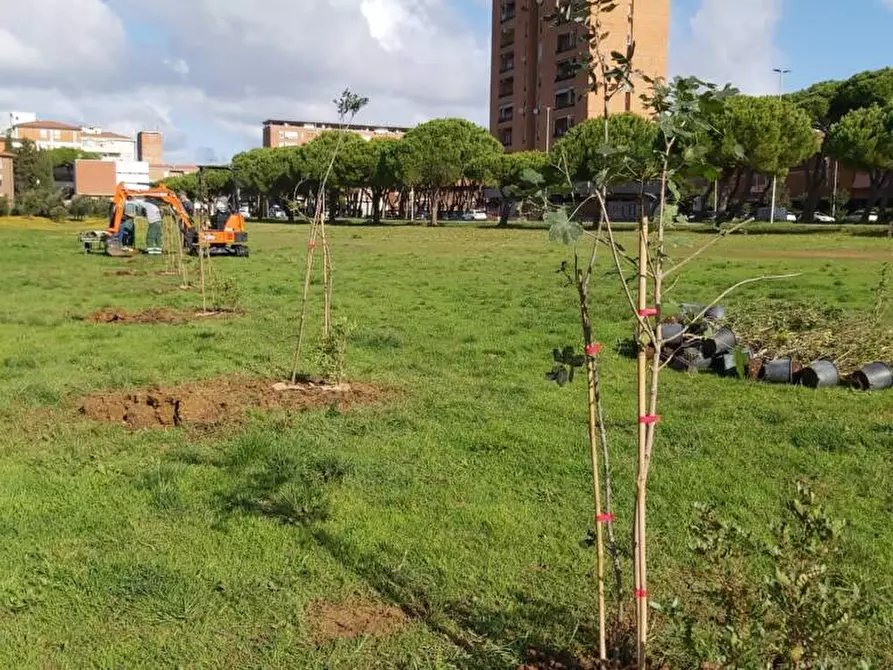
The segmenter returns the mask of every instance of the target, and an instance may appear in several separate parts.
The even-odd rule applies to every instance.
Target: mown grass
[[[121,427],[86,423],[76,414],[77,398],[92,391],[194,380],[234,372],[274,377],[286,373],[293,344],[307,228],[282,225],[250,226],[250,259],[214,259],[216,272],[238,280],[244,316],[182,325],[108,325],[82,319],[98,308],[199,307],[197,292],[178,290],[176,279],[157,275],[158,258],[113,259],[80,254],[73,226],[6,221],[1,226],[0,306],[0,667],[333,667],[515,667],[529,646],[576,650],[593,646],[592,554],[578,545],[589,525],[590,497],[583,386],[560,389],[544,381],[552,347],[578,341],[573,297],[556,271],[567,250],[548,244],[542,231],[405,227],[334,227],[337,311],[356,325],[349,354],[349,375],[399,390],[389,404],[346,412],[254,413],[237,429],[128,432]],[[650,498],[652,597],[663,603],[686,595],[692,561],[687,530],[697,501],[712,503],[756,534],[766,534],[799,478],[809,481],[836,516],[847,518],[846,571],[868,583],[873,597],[888,597],[893,586],[892,395],[770,387],[706,376],[667,374]],[[735,235],[691,266],[674,292],[681,300],[707,300],[725,285],[753,275],[802,272],[799,279],[749,287],[728,301],[730,309],[745,309],[752,296],[817,297],[850,309],[870,311],[880,263],[891,258],[893,243],[879,237],[838,232],[812,236]],[[318,599],[338,601],[353,595],[395,603],[412,615],[410,626],[387,638],[315,643],[308,605]],[[628,527],[634,457],[633,364],[610,348],[605,357],[606,410],[611,430],[620,528]],[[626,339],[632,327],[613,277],[595,287],[594,312],[604,342]],[[869,624],[865,651],[885,667],[893,663],[890,628]],[[672,254],[679,258],[705,238],[688,229],[673,236]],[[657,650],[671,647],[658,622]],[[144,274],[113,276],[124,267]]]

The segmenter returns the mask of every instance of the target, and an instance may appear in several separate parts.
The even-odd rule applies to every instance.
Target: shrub
[[[0,216],[8,216],[11,212],[11,208],[9,200],[6,196],[0,196]]]

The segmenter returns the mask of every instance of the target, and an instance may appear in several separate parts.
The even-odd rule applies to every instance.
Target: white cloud
[[[489,77],[488,34],[463,20],[450,0],[155,0],[31,0],[7,5],[0,31],[0,109],[31,110],[46,118],[93,123],[124,133],[143,127],[162,130],[167,134],[166,148],[172,156],[189,156],[182,126],[199,127],[192,151],[216,138],[231,145],[214,147],[220,155],[260,144],[261,124],[266,118],[333,119],[335,112],[331,101],[346,86],[372,100],[360,119],[377,123],[412,124],[439,116],[463,116],[486,124]]]
[[[766,94],[778,92],[778,78],[772,69],[786,65],[784,56],[776,45],[776,29],[781,16],[781,0],[700,0],[699,8],[685,27],[673,36],[679,41],[672,45],[672,70],[679,75],[694,75],[721,84],[729,82],[749,94]]]

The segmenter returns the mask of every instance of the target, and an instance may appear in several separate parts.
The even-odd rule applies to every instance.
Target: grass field
[[[244,315],[177,325],[97,325],[82,318],[101,308],[198,308],[198,295],[153,272],[164,262],[154,258],[116,259],[80,254],[73,225],[0,220],[0,422],[0,668],[432,668],[514,668],[530,646],[579,651],[593,644],[592,554],[580,547],[591,513],[583,385],[560,389],[544,381],[553,347],[578,341],[573,296],[555,273],[566,251],[548,243],[542,231],[449,228],[344,226],[333,229],[337,312],[354,323],[348,375],[392,390],[387,402],[345,412],[251,412],[244,423],[222,429],[140,431],[83,421],[77,400],[90,392],[183,382],[236,372],[265,377],[285,375],[293,344],[307,228],[269,224],[250,227],[250,259],[214,259],[215,270],[238,281]],[[688,531],[697,501],[711,503],[752,531],[765,534],[799,479],[808,480],[834,515],[847,519],[846,570],[869,584],[872,594],[888,597],[893,586],[893,395],[766,386],[720,378],[668,373],[650,495],[652,597],[659,602],[685,596],[691,559]],[[893,242],[856,227],[854,233],[734,236],[706,254],[679,283],[678,299],[709,300],[719,288],[752,275],[803,272],[797,280],[749,287],[728,301],[729,309],[744,309],[753,296],[817,297],[852,310],[870,310],[880,263],[893,259]],[[322,469],[337,472],[320,489],[328,499],[328,519],[295,525],[231,503],[271,471],[296,481]],[[634,452],[633,363],[611,350],[605,357],[606,410],[612,431],[620,526],[628,527]],[[354,599],[395,605],[411,616],[393,635],[319,642],[314,604]],[[594,313],[606,343],[624,340],[633,328],[610,278],[596,288]],[[867,630],[867,651],[884,667],[893,667],[893,632],[877,625]],[[674,235],[670,253],[680,256],[706,237],[690,230]],[[668,647],[658,619],[656,651]],[[142,274],[116,276],[123,267]]]

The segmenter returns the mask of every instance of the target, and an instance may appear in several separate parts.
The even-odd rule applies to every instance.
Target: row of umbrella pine
[[[721,325],[726,313],[725,307],[716,306],[706,310],[697,305],[683,305],[682,316],[679,320],[662,323],[662,338],[664,342],[662,356],[671,368],[682,371],[700,372],[713,371],[724,376],[736,376],[778,384],[795,384],[813,388],[825,388],[844,384],[860,390],[884,390],[893,388],[893,365],[882,362],[871,363],[848,375],[844,375],[832,360],[816,360],[805,366],[791,356],[769,359],[757,355],[727,326]],[[695,321],[689,315],[700,315],[703,311],[704,317]]]

